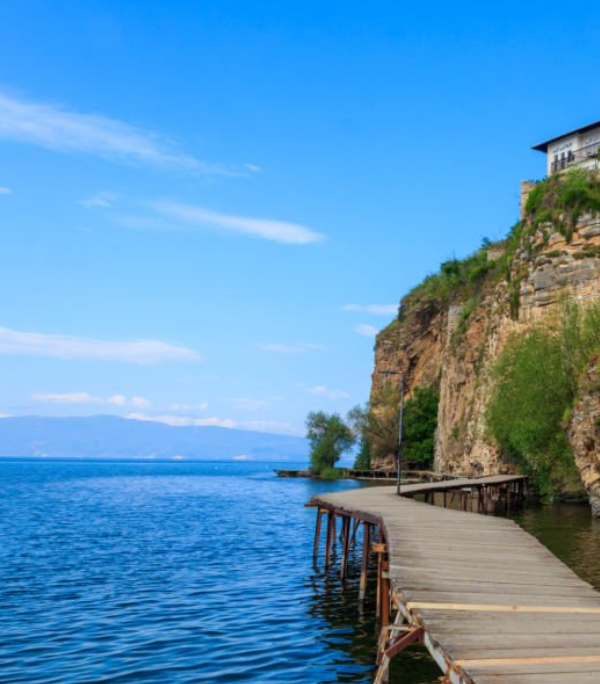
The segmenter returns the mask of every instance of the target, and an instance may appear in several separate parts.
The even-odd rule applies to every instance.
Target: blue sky
[[[175,424],[212,424],[301,433],[306,412],[319,408],[343,412],[368,397],[374,332],[390,321],[400,296],[448,257],[467,255],[486,237],[501,238],[517,218],[519,181],[544,174],[544,156],[529,149],[533,143],[600,118],[599,71],[600,17],[596,3],[430,3],[204,2],[23,1],[0,4],[0,385],[0,415],[82,415],[102,413],[158,419]]]

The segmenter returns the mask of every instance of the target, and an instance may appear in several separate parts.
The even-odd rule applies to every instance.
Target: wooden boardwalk
[[[415,640],[424,643],[444,673],[443,681],[454,684],[600,684],[600,594],[576,575],[533,537],[510,520],[429,505],[397,496],[394,487],[370,487],[314,497],[308,505],[318,507],[318,530],[324,517],[328,518],[326,562],[336,533],[335,518],[342,518],[342,574],[345,573],[353,519],[364,528],[363,567],[365,577],[361,576],[361,598],[365,597],[366,566],[375,551],[378,555],[378,606],[382,621],[378,682],[385,682],[389,659]],[[414,496],[427,484],[402,487],[402,492]],[[438,486],[472,486],[471,480],[466,483],[434,483]],[[397,611],[394,623],[389,624],[389,606]]]

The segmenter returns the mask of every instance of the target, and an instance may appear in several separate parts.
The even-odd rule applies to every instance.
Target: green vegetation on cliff
[[[578,393],[581,377],[591,356],[600,349],[600,303],[585,307],[572,301],[563,302],[560,314],[554,322],[535,326],[529,333],[515,336],[509,340],[497,361],[493,372],[494,384],[487,412],[488,427],[506,456],[519,464],[530,475],[542,495],[551,498],[560,491],[568,490],[578,478],[566,432],[572,408]]]
[[[433,464],[435,434],[437,427],[439,399],[439,393],[437,388],[433,386],[415,388],[413,395],[406,403],[404,414],[404,426],[403,455],[406,460],[416,462],[428,466]]]
[[[434,301],[446,304],[459,300],[464,300],[477,295],[481,290],[482,286],[495,264],[488,260],[487,250],[488,242],[482,248],[462,260],[454,259],[442,263],[438,273],[427,276],[424,281],[411,290],[406,299],[420,303],[424,303]]]
[[[447,306],[451,304],[462,304],[457,333],[459,337],[465,332],[469,318],[479,303],[484,292],[502,280],[508,283],[510,312],[516,319],[519,309],[519,290],[524,273],[514,267],[516,254],[523,253],[531,257],[539,245],[533,244],[537,229],[547,227],[558,232],[570,242],[576,222],[585,214],[600,215],[600,177],[596,172],[582,169],[574,169],[562,174],[557,174],[535,184],[526,203],[525,219],[515,224],[503,241],[496,243],[484,240],[480,249],[463,259],[452,259],[442,263],[438,272],[428,276],[407,294],[402,306],[411,305],[426,306],[432,304]],[[600,250],[590,250],[575,254],[576,259],[600,255]],[[503,254],[494,260],[489,260],[488,251],[494,247],[503,249]],[[389,331],[397,324],[393,321],[385,332]]]
[[[549,224],[570,242],[577,222],[584,214],[600,214],[600,179],[596,172],[584,169],[574,169],[564,174],[555,174],[536,184],[529,195],[525,210],[529,223],[530,233],[545,224]]]

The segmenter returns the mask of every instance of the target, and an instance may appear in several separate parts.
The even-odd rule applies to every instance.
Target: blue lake
[[[276,479],[271,464],[29,462],[0,462],[0,680],[4,683],[82,684],[224,682],[328,683],[373,681],[376,634],[372,595],[362,615],[357,601],[358,557],[352,560],[348,585],[341,588],[336,571],[326,574],[311,567],[315,513],[303,506],[314,493],[359,486],[355,483]],[[584,507],[571,507],[568,519],[560,508],[528,512],[520,521],[568,560],[581,563],[586,580],[600,584],[599,531]],[[393,680],[407,684],[432,684],[440,674],[420,650],[402,658],[402,677],[395,671]]]

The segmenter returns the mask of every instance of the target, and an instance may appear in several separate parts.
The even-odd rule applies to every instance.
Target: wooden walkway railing
[[[600,594],[570,570],[532,536],[507,519],[429,505],[397,496],[393,487],[370,487],[314,497],[307,505],[318,509],[314,554],[317,561],[322,518],[327,520],[325,564],[331,563],[331,549],[337,536],[336,519],[342,519],[342,577],[347,573],[349,547],[362,524],[364,541],[359,600],[365,600],[368,567],[376,558],[377,576],[377,611],[382,628],[379,646],[377,684],[387,681],[390,659],[412,643],[423,642],[440,667],[448,684],[600,684]],[[479,486],[508,486],[509,481],[480,477]],[[453,488],[473,487],[473,481],[434,483]],[[429,484],[403,488],[403,494],[414,496]],[[393,622],[389,615],[396,610]]]

